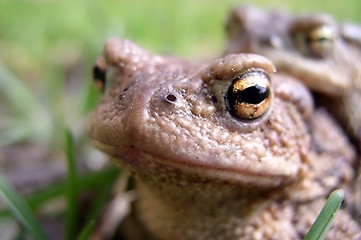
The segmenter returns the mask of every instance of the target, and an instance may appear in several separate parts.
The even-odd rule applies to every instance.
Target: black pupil
[[[261,86],[257,85],[253,85],[255,86],[248,87],[241,91],[239,91],[238,100],[240,102],[245,102],[251,104],[258,104],[260,103],[269,96],[269,89],[266,87]]]

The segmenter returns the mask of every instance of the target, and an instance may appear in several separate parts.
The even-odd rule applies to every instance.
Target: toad
[[[227,24],[228,44],[226,48],[226,53],[248,52],[261,54],[272,60],[279,71],[292,75],[303,82],[316,93],[316,97],[319,105],[326,107],[345,129],[349,135],[356,143],[357,147],[361,150],[361,110],[360,106],[361,98],[361,28],[354,24],[347,23],[341,24],[336,22],[330,15],[322,14],[306,14],[299,16],[292,16],[283,11],[273,10],[266,11],[249,6],[242,6],[232,9]]]
[[[331,190],[349,183],[353,176],[354,151],[340,129],[323,111],[314,110],[310,92],[301,83],[285,75],[274,73],[275,69],[271,61],[264,57],[253,54],[230,54],[209,63],[201,63],[184,60],[174,57],[153,54],[127,40],[112,38],[106,42],[103,55],[98,59],[94,68],[95,83],[103,95],[99,105],[89,117],[89,134],[95,146],[109,155],[112,160],[134,176],[138,198],[132,207],[132,212],[122,224],[122,234],[128,239],[193,239],[302,239],[316,217]],[[361,239],[361,228],[345,211],[341,209],[328,235],[328,239]],[[332,145],[337,140],[337,146]]]

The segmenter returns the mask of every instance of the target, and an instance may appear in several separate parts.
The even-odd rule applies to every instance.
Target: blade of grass
[[[36,98],[34,94],[26,87],[24,83],[13,74],[10,71],[0,64],[0,90],[4,96],[8,99],[11,104],[12,110],[23,116],[28,114],[29,110],[34,108],[34,107],[38,106],[39,102]],[[11,89],[11,91],[8,90]]]
[[[94,219],[92,220],[90,220],[83,229],[80,234],[77,238],[77,240],[84,240],[88,239],[88,237],[91,231],[95,225],[95,223],[96,223]]]
[[[21,119],[21,120],[14,118],[10,119],[5,119],[7,120],[1,119],[1,122],[2,120],[0,127],[1,134],[0,141],[0,147],[5,146],[12,143],[21,141],[27,139],[28,139],[32,136],[34,136],[34,129],[32,129],[23,122],[27,120]]]
[[[47,235],[42,227],[38,221],[24,201],[15,190],[0,173],[0,195],[4,200],[18,219],[28,230],[28,231],[32,233],[36,239],[41,240],[45,240],[49,239]]]
[[[91,221],[93,219],[98,219],[99,215],[100,215],[103,208],[109,200],[112,194],[113,184],[108,184],[108,185],[100,189],[92,202],[89,213],[87,215],[87,222]]]
[[[89,214],[87,216],[87,222],[84,228],[81,232],[77,239],[79,240],[88,239],[88,237],[91,231],[95,225],[96,219],[99,219],[102,212],[102,210],[106,204],[109,200],[108,200],[112,194],[113,184],[108,184],[104,187],[103,187],[95,197],[95,198],[91,205]]]
[[[7,120],[7,125],[0,126],[3,133],[0,138],[0,146],[30,138],[35,138],[41,136],[45,139],[49,139],[50,137],[52,122],[46,108],[37,97],[25,83],[9,70],[7,69],[0,63],[0,93],[2,97],[2,100],[6,101],[7,110],[12,113],[12,117],[7,116],[5,115],[2,120]],[[20,130],[17,128],[21,126]]]
[[[120,173],[120,169],[114,166],[95,172],[88,173],[81,176],[77,177],[77,181],[78,191],[80,192],[88,189],[93,188],[101,187],[105,185],[111,185]],[[32,194],[25,199],[27,204],[29,205],[31,209],[35,209],[51,199],[58,197],[64,194],[66,187],[66,181],[61,182],[47,187],[47,188]],[[0,218],[9,215],[10,213],[7,208],[0,211]]]
[[[340,189],[337,189],[332,192],[329,197],[326,203],[318,216],[308,232],[305,238],[305,240],[320,240],[324,239],[334,219],[336,214],[340,207],[344,197],[344,191]]]
[[[91,81],[87,81],[85,89],[87,89],[86,90],[83,97],[82,104],[82,109],[83,113],[87,114],[88,113],[92,110],[94,109],[98,102],[99,98],[100,95],[98,90],[96,89],[95,84]]]
[[[65,132],[65,151],[67,163],[67,170],[68,176],[67,174],[66,189],[67,204],[66,223],[66,239],[70,240],[75,239],[76,234],[78,214],[77,209],[77,186],[75,160],[74,145],[73,138],[68,128]]]

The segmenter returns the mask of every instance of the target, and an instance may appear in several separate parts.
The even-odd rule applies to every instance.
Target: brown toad
[[[130,239],[300,239],[304,237],[330,191],[348,182],[353,176],[354,154],[338,127],[322,112],[313,110],[312,99],[307,89],[301,83],[283,75],[275,74],[273,64],[266,58],[252,54],[230,54],[211,63],[198,63],[167,56],[154,55],[131,42],[114,38],[107,41],[103,56],[99,58],[94,69],[95,80],[103,94],[101,102],[89,119],[89,134],[96,147],[107,153],[115,161],[135,176],[138,199],[133,206],[132,213],[124,223],[123,234]],[[360,238],[361,229],[342,209],[329,233],[330,239],[341,237],[351,239]],[[340,143],[336,148],[329,145],[336,140]],[[329,130],[325,130],[324,126],[329,126]]]
[[[232,9],[227,25],[227,30],[229,42],[226,49],[227,53],[247,52],[261,54],[272,60],[278,70],[291,75],[302,81],[311,89],[318,93],[317,98],[320,105],[325,106],[347,131],[351,138],[356,141],[358,147],[361,151],[361,109],[360,105],[361,99],[361,28],[353,24],[338,24],[331,16],[324,14],[306,14],[299,16],[292,16],[283,11],[271,10],[267,11],[248,6],[242,6]]]

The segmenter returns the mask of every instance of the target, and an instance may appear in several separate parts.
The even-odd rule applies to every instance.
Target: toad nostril
[[[177,97],[173,94],[167,94],[164,98],[167,102],[172,103],[174,103],[177,99]]]

